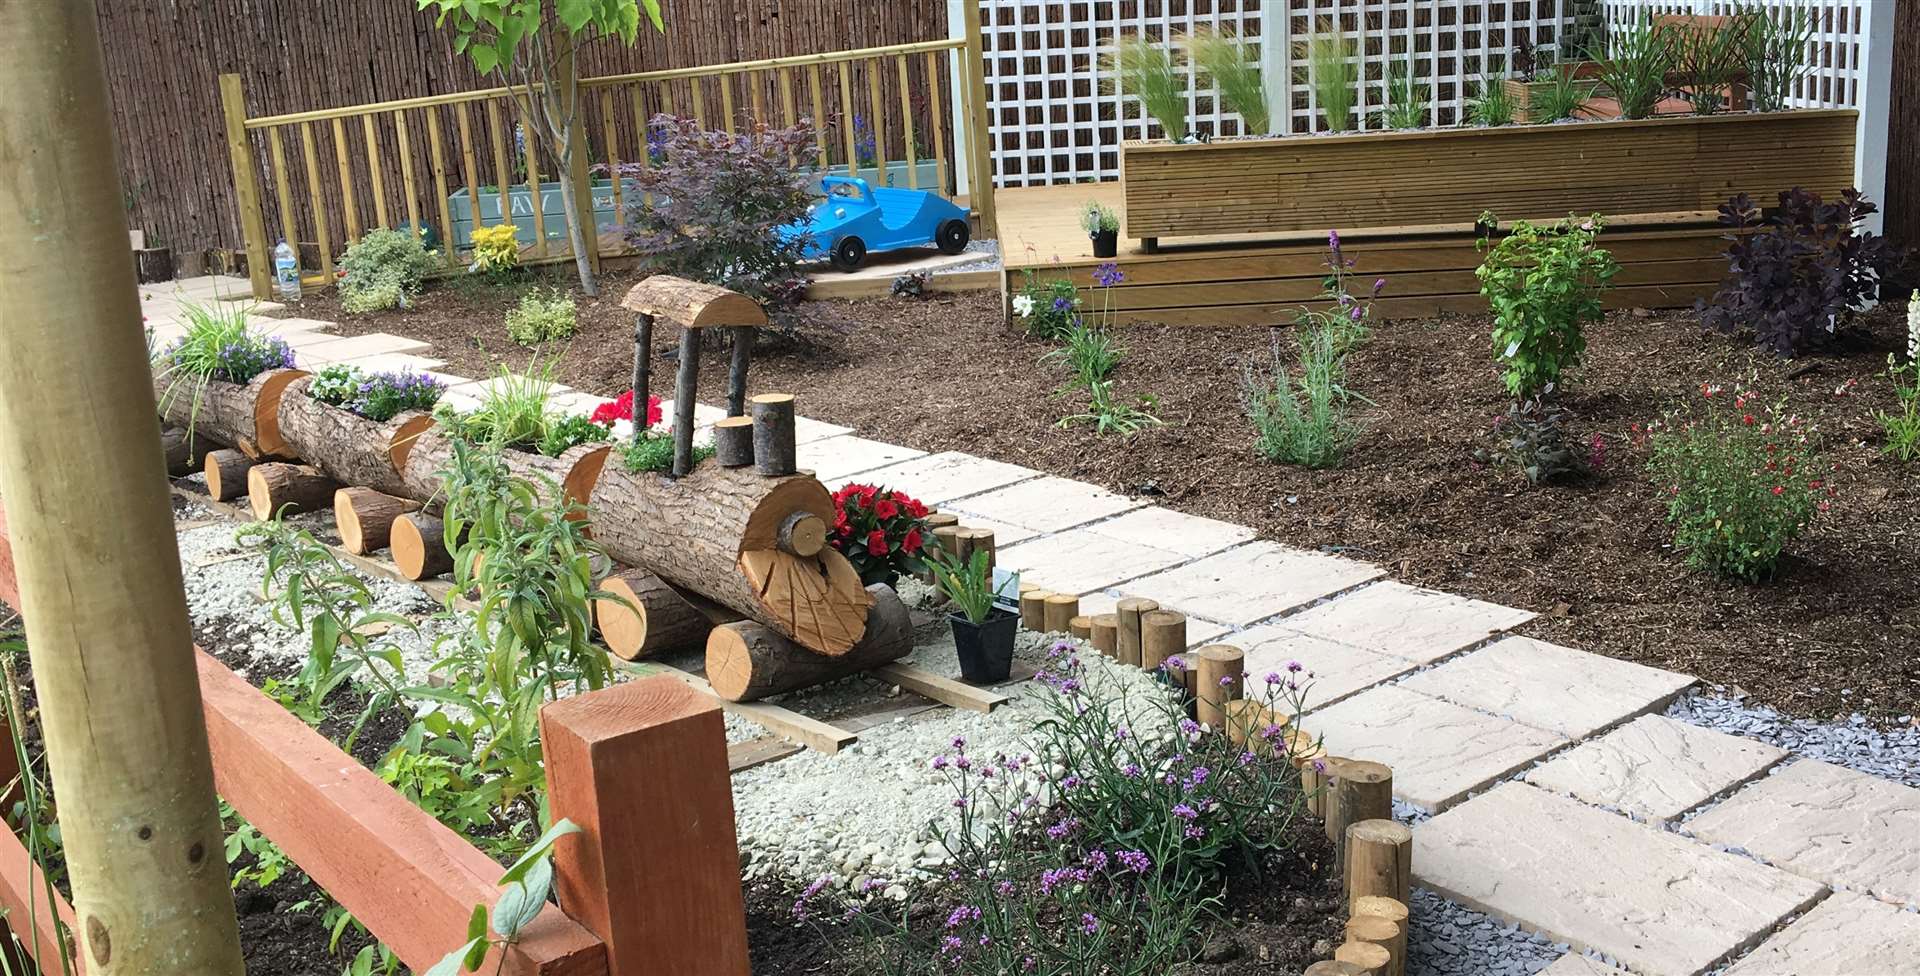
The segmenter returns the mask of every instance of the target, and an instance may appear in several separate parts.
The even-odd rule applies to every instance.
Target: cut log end
[[[865,591],[872,603],[862,639],[845,653],[832,657],[816,654],[756,622],[742,621],[715,627],[707,639],[706,678],[716,694],[729,701],[750,701],[819,684],[897,660],[912,650],[912,616],[890,587],[877,583]]]
[[[605,578],[599,586],[611,596],[594,599],[594,615],[603,640],[614,654],[626,660],[638,660],[677,648],[697,646],[706,640],[712,624],[707,613],[653,574],[640,570],[627,570]]]
[[[445,528],[441,519],[418,512],[399,516],[390,528],[391,554],[397,569],[407,579],[417,581],[436,577],[453,569],[452,557],[445,544]]]
[[[745,467],[754,464],[753,420],[746,416],[727,417],[715,423],[712,429],[714,439],[715,459],[718,464],[728,467]]]
[[[233,449],[220,449],[206,453],[203,463],[209,494],[216,501],[230,501],[248,492],[248,474],[257,462],[239,450]]]
[[[775,393],[756,396],[750,399],[756,471],[768,476],[785,476],[797,471],[797,452],[795,426],[795,400],[791,394]]]
[[[419,503],[363,487],[344,487],[335,492],[334,511],[337,530],[344,548],[351,554],[362,555],[388,547],[393,523],[402,515],[419,510]]]
[[[341,486],[312,466],[277,463],[257,464],[247,472],[247,482],[250,510],[258,521],[268,521],[280,516],[324,509],[331,506],[334,492]]]
[[[817,555],[825,548],[828,533],[826,521],[809,512],[793,512],[784,519],[778,532],[777,545],[782,552],[805,558]]]

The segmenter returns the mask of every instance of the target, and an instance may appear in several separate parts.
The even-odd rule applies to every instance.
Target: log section
[[[643,570],[629,569],[609,576],[599,586],[613,596],[594,599],[594,615],[603,640],[615,655],[626,660],[639,660],[672,648],[703,645],[714,623],[705,612],[656,576]]]
[[[867,590],[873,600],[864,636],[850,651],[836,657],[826,657],[797,646],[766,627],[746,620],[713,628],[707,642],[706,675],[716,694],[729,701],[749,701],[826,682],[897,660],[912,650],[912,623],[910,613],[890,587],[876,583]]]
[[[323,403],[308,395],[312,377],[301,377],[287,385],[279,402],[278,419],[280,434],[290,452],[344,485],[370,488],[388,495],[408,497],[408,489],[402,474],[417,440],[432,426],[431,415],[417,410],[403,413],[383,422],[370,420],[344,408]]]
[[[275,462],[257,465],[248,471],[247,480],[250,510],[257,520],[267,521],[284,514],[293,514],[324,509],[331,505],[334,493],[341,486],[316,468],[306,465]]]
[[[202,461],[209,493],[216,501],[230,501],[246,493],[248,472],[258,463],[237,449],[226,448],[208,452]]]
[[[170,424],[191,431],[194,451],[204,450],[200,438],[240,448],[254,458],[283,455],[285,446],[280,434],[278,412],[283,393],[290,383],[309,374],[299,370],[278,370],[262,373],[245,385],[209,379],[203,387],[198,379],[155,376],[154,387],[162,418]]]
[[[393,523],[399,516],[419,510],[420,504],[412,500],[387,494],[371,488],[350,486],[341,488],[334,494],[334,508],[336,527],[344,548],[350,553],[361,555],[388,547]]]

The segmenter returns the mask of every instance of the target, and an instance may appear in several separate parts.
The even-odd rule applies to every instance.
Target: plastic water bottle
[[[274,252],[275,276],[280,297],[285,301],[298,301],[301,296],[301,282],[296,252],[285,240],[281,240]]]

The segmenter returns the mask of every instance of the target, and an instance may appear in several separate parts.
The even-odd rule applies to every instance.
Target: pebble
[[[1411,896],[1407,975],[1412,976],[1532,976],[1564,954],[1567,948],[1452,902],[1426,889],[1414,888]]]

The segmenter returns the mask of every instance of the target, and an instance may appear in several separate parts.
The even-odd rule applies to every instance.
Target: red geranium
[[[902,492],[861,484],[848,484],[832,495],[837,509],[832,542],[860,573],[863,583],[891,582],[903,573],[921,573],[927,569],[920,555],[925,539],[925,526],[921,520],[928,512],[926,506]]]
[[[634,420],[633,402],[634,398],[632,390],[628,390],[610,403],[604,403],[595,408],[589,418],[592,422],[608,426],[619,420]],[[662,418],[661,402],[658,397],[648,396],[646,426],[650,428],[659,423]]]

